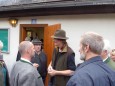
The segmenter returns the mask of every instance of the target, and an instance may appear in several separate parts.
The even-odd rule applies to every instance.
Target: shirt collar
[[[103,59],[103,63],[104,62],[110,57],[105,57],[107,58]]]
[[[30,61],[24,58],[21,58],[22,61],[32,64]]]
[[[67,45],[66,45],[63,50],[60,50],[59,48],[59,52],[67,52]]]
[[[109,57],[103,62],[108,63],[110,61],[110,57]]]

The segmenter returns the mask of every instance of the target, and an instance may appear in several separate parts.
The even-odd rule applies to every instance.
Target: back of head
[[[104,39],[104,45],[103,50],[107,50],[108,55],[111,51],[111,48],[110,41],[106,39]]]
[[[92,32],[88,32],[82,35],[81,44],[84,46],[89,45],[90,51],[96,54],[99,54],[100,55],[102,51],[104,45],[103,38],[103,37],[96,33]]]
[[[19,51],[21,55],[21,56],[26,53],[27,53],[27,52],[33,44],[31,42],[27,41],[22,41],[19,46]]]

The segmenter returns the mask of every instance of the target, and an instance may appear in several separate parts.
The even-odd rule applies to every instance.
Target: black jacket
[[[35,55],[31,60],[32,63],[36,63],[40,65],[39,66],[37,69],[41,76],[43,80],[44,83],[45,81],[45,80],[47,73],[47,58],[45,53],[43,52],[42,52],[38,55],[36,52]]]
[[[19,51],[18,52],[17,56],[16,61],[19,61],[21,57],[21,55]]]

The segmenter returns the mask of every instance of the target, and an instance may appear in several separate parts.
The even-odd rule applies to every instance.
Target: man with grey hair
[[[19,47],[19,51],[21,55],[21,59],[18,61],[16,63],[13,67],[12,71],[11,72],[11,76],[10,74],[11,78],[10,76],[11,81],[10,82],[11,86],[44,86],[43,83],[42,79],[40,75],[37,71],[35,67],[34,68],[31,62],[30,62],[32,57],[34,56],[34,46],[31,42],[27,41],[24,41],[20,43]]]
[[[103,62],[105,62],[111,69],[115,70],[115,63],[110,57],[111,48],[109,40],[104,39],[104,47],[102,51],[101,56],[103,60]]]
[[[81,38],[80,44],[80,48],[79,50],[81,57],[82,61],[83,60],[85,61],[76,69],[75,74],[71,77],[66,86],[115,86],[115,72],[110,69],[102,60],[100,56],[101,53],[104,45],[103,38],[103,37],[96,33],[92,32],[88,32],[84,34],[83,34]]]

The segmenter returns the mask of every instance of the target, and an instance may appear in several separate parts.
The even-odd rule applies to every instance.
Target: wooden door
[[[48,66],[52,58],[52,55],[54,47],[53,39],[50,37],[55,34],[54,33],[57,29],[61,29],[61,24],[57,24],[53,25],[45,27],[44,32],[44,50],[47,56],[47,64]],[[46,85],[44,86],[48,86],[48,80],[49,82],[48,78],[48,76],[46,80]]]
[[[20,38],[20,42],[25,40],[27,32],[25,28],[23,27],[21,27],[20,32],[20,36],[21,34]]]

